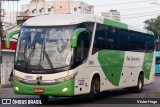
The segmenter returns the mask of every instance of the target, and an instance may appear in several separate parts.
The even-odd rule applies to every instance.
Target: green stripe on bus
[[[110,82],[111,83],[116,86],[119,86],[120,79],[122,71],[124,60],[125,55],[125,51],[121,51],[107,50],[101,50],[100,52],[99,50],[98,56],[98,60],[100,64],[105,75]]]
[[[14,90],[15,94],[19,94],[34,95],[46,95],[61,96],[73,96],[74,94],[74,83],[75,79],[71,79],[65,82],[54,85],[30,85],[24,84],[15,80],[14,80],[13,84],[14,82]],[[44,88],[44,92],[42,93],[36,93],[34,92],[34,88]],[[66,87],[69,89],[65,92],[62,92],[63,87],[64,88]],[[16,90],[15,87],[18,87],[19,89],[19,91]]]
[[[106,25],[112,26],[125,29],[128,29],[128,25],[124,23],[117,21],[105,18],[104,17],[104,22],[102,22]]]
[[[153,53],[145,53],[144,61],[143,64],[143,68],[142,68],[144,73],[144,77],[149,80],[151,70],[153,59]]]

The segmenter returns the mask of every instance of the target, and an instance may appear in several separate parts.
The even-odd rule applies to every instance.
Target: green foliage
[[[149,19],[144,22],[146,25],[144,28],[153,32],[157,38],[159,37],[160,39],[160,16],[156,17],[158,18],[153,18]]]

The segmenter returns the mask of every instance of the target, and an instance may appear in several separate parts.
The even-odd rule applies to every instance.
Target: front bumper
[[[30,85],[24,84],[15,80],[13,81],[14,87],[14,93],[17,94],[33,95],[44,95],[59,96],[73,96],[74,94],[74,81],[75,79],[73,78],[69,80],[62,83],[61,83],[54,85]],[[44,90],[44,92],[34,92],[34,88],[43,88]],[[67,87],[67,90],[63,91],[61,91],[65,88],[66,89]]]

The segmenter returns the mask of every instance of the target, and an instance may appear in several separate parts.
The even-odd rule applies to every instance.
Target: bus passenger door
[[[86,90],[86,88],[89,88],[85,86],[86,81],[87,83],[87,78],[84,77],[86,71],[87,73],[86,63],[87,65],[87,60],[89,52],[90,42],[91,38],[90,40],[90,36],[89,32],[85,31],[82,31],[77,37],[77,44],[75,48],[74,49],[74,57],[73,66],[71,66],[75,69],[74,70],[78,71],[78,74],[76,75],[75,86],[76,87],[75,90],[76,95],[83,94],[85,94]]]

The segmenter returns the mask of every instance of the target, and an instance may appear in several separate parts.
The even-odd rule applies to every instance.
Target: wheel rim
[[[139,88],[141,91],[142,87],[142,81],[140,79],[139,84]]]

